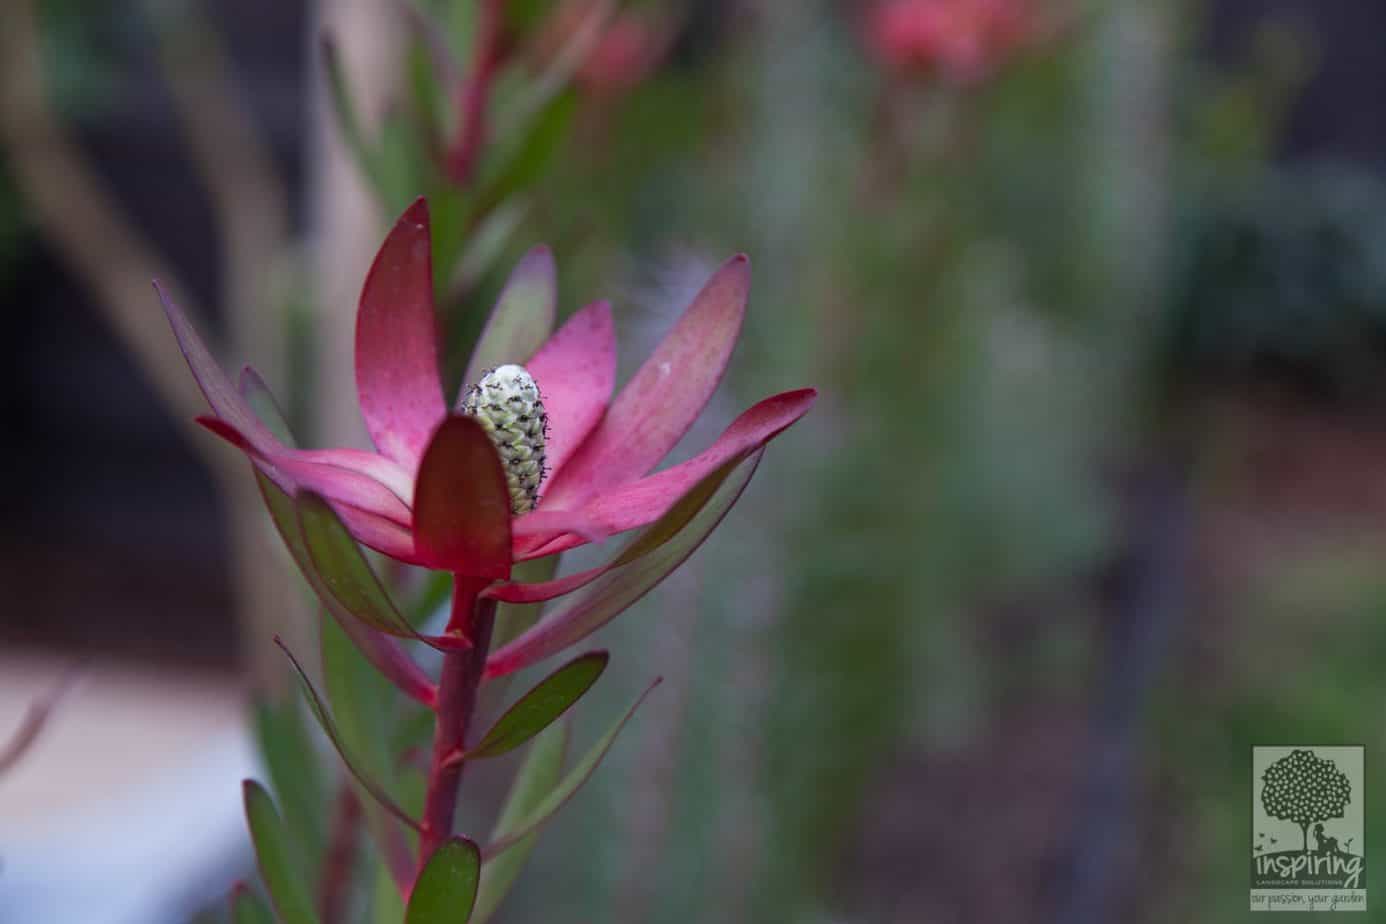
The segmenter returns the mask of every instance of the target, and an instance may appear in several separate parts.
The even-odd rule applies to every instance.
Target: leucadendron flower
[[[584,307],[549,337],[556,315],[556,271],[549,250],[536,247],[515,268],[481,335],[459,395],[446,400],[440,375],[428,210],[420,198],[394,224],[365,280],[356,321],[356,380],[360,409],[376,452],[347,448],[306,450],[288,446],[255,411],[246,391],[264,386],[249,368],[235,388],[180,309],[160,293],[169,322],[213,413],[198,422],[246,453],[258,469],[287,495],[320,495],[357,541],[401,562],[446,570],[498,600],[528,603],[571,593],[655,550],[664,537],[630,547],[606,566],[539,584],[510,583],[512,565],[653,523],[726,465],[748,459],[809,410],[817,395],[812,388],[786,392],[765,399],[741,414],[709,448],[684,463],[649,474],[698,418],[722,376],[740,332],[749,288],[749,262],[734,256],[715,272],[659,346],[615,397],[616,345],[610,305],[603,301]],[[490,673],[505,673],[549,652],[552,645],[534,643],[524,657],[487,666]]]

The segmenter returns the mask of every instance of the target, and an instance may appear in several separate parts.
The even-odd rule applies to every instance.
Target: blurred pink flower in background
[[[889,67],[898,72],[937,75],[965,84],[985,78],[1002,60],[1036,35],[1036,12],[1030,0],[884,0],[869,9],[864,26],[870,49]]]
[[[582,88],[595,95],[617,95],[631,90],[652,74],[664,59],[673,35],[672,24],[652,9],[620,12],[604,26],[595,46],[579,67],[575,78]],[[551,16],[540,44],[542,49],[552,52],[565,46],[598,10],[602,0],[566,0]]]

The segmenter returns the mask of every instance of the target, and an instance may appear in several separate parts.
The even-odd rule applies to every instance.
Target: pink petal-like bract
[[[545,493],[550,503],[571,507],[584,498],[646,474],[669,452],[700,414],[722,377],[741,329],[750,285],[749,259],[740,254],[726,262],[704,286],[670,332],[613,401],[604,418],[555,478],[552,488]]]
[[[279,446],[279,442],[262,422],[219,365],[202,339],[181,309],[167,295],[156,281],[154,286],[180,348],[197,383],[215,414],[242,434],[246,441],[262,451],[270,451]]]
[[[616,376],[616,349],[614,323],[609,303],[602,301],[585,307],[570,318],[529,361],[527,368],[538,386],[547,411],[550,428],[546,442],[546,454],[551,473],[550,483],[601,418],[610,399]]]
[[[251,443],[239,430],[219,417],[196,417],[198,423],[249,455],[258,462],[267,463],[269,467],[260,466],[282,489],[291,494],[302,488],[309,489],[332,501],[346,503],[401,523],[408,523],[410,518],[409,508],[392,490],[374,478],[359,471],[320,461],[310,461],[306,458],[314,454],[282,449],[265,453]],[[331,450],[318,453],[331,459],[335,454],[354,452],[349,450]]]
[[[511,566],[510,498],[499,456],[481,424],[464,415],[449,415],[438,428],[423,455],[416,484],[413,529],[417,555],[431,567],[479,578],[508,578]]]
[[[817,395],[816,389],[801,389],[768,397],[741,414],[707,450],[692,459],[649,476],[620,486],[591,499],[580,507],[603,533],[614,534],[650,523],[659,517],[700,480],[732,457],[765,444],[799,419],[812,407]],[[570,535],[530,542],[524,557],[536,557],[570,549],[585,542],[581,537]]]
[[[412,473],[429,438],[446,413],[439,370],[438,341],[434,308],[429,216],[425,200],[419,199],[399,218],[378,253],[363,286],[356,326],[356,380],[361,409],[370,436],[381,452]]]

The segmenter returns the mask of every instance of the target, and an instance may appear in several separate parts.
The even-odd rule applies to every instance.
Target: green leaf
[[[521,126],[514,139],[498,143],[500,153],[488,162],[478,198],[477,214],[485,214],[514,194],[527,188],[538,178],[563,140],[577,104],[577,94],[570,89],[558,93]]]
[[[243,882],[235,887],[230,901],[232,924],[275,924],[274,915],[261,899],[252,892]]]
[[[492,834],[492,841],[506,837],[559,783],[568,736],[567,723],[560,719],[533,740],[513,781],[508,795]],[[496,910],[522,871],[537,843],[538,833],[532,831],[483,866],[477,900],[471,924],[484,924]]]
[[[373,924],[400,924],[405,914],[405,905],[399,889],[382,857],[373,852],[368,859],[371,871],[369,877],[371,895],[370,896],[368,920]]]
[[[295,864],[293,848],[272,799],[260,785],[251,779],[243,782],[243,791],[245,811],[260,870],[280,920],[285,924],[314,924],[317,920],[303,877],[303,871]]]
[[[454,837],[442,844],[433,854],[423,868],[411,894],[405,917],[405,924],[468,924],[475,903],[481,868],[480,854],[475,843],[463,837]]]
[[[310,736],[296,697],[284,696],[275,701],[261,700],[253,706],[253,722],[260,753],[264,759],[272,787],[282,809],[287,827],[296,844],[299,855],[305,858],[309,879],[315,880],[325,846],[326,818],[325,788],[313,741]]]
[[[327,586],[312,561],[301,529],[294,501],[265,475],[256,471],[257,483],[275,526],[304,578],[338,625],[366,659],[401,691],[424,703],[431,703],[436,695],[432,682],[403,650],[390,639],[378,633],[346,609]],[[416,634],[411,637],[427,640]]]
[[[605,651],[593,651],[579,656],[553,672],[523,696],[502,715],[476,745],[465,754],[468,759],[500,756],[524,744],[554,722],[588,691],[604,671],[609,661],[609,654]]]
[[[635,701],[631,706],[546,796],[515,822],[508,832],[492,841],[485,850],[487,860],[507,850],[546,823],[569,801],[591,776],[633,714],[653,689],[662,681],[658,677]]]
[[[529,213],[529,201],[519,196],[512,196],[480,220],[465,241],[465,247],[461,248],[455,266],[448,270],[445,287],[450,299],[456,300],[474,289],[485,275],[502,256]],[[436,228],[437,220],[435,211],[434,223]]]
[[[330,607],[334,605],[377,631],[397,637],[422,641],[441,651],[456,650],[469,647],[465,639],[421,635],[398,609],[367,560],[360,547],[327,501],[319,495],[304,490],[295,497],[298,526],[319,587],[326,590],[330,597],[323,602]]]
[[[392,799],[387,790],[362,768],[358,759],[354,758],[344,742],[330,713],[298,661],[277,636],[274,640],[291,662],[312,712],[348,769],[360,784],[382,807],[410,827],[420,831],[420,825]]]
[[[322,673],[326,697],[340,737],[363,771],[388,791],[396,805],[401,804],[397,762],[391,747],[391,735],[399,715],[399,700],[390,684],[361,653],[339,624],[333,620],[322,620],[320,633]],[[364,790],[361,794],[367,827],[375,845],[398,880],[413,863],[407,856],[407,837],[412,836]]]

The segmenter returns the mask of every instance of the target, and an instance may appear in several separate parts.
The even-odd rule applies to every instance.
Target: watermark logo
[[[1366,873],[1364,836],[1363,749],[1359,746],[1283,746],[1252,748],[1251,910],[1301,911],[1366,911]]]

